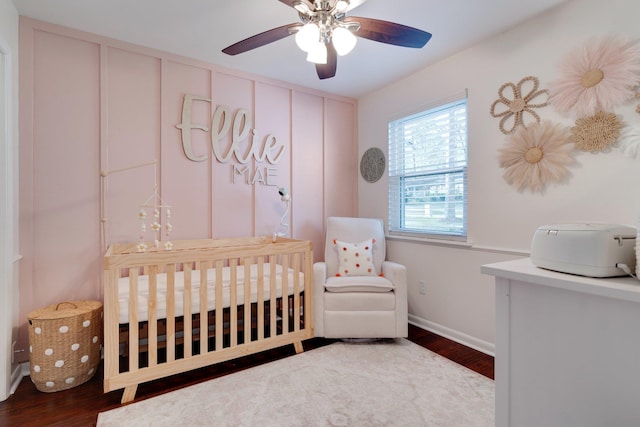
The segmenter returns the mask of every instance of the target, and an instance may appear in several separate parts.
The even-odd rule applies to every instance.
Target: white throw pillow
[[[339,265],[337,276],[377,276],[373,262],[373,256],[372,251],[374,240],[371,238],[359,243],[350,243],[333,240],[338,253]]]

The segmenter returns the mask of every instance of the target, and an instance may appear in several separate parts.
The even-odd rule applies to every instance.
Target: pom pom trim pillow
[[[339,265],[337,276],[377,276],[373,260],[372,248],[373,249],[374,240],[373,238],[357,243],[350,243],[334,240],[335,245],[338,253]]]

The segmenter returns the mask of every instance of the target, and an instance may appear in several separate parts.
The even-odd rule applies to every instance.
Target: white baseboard
[[[15,367],[11,375],[11,380],[10,395],[12,395],[15,391],[21,382],[24,377],[30,375],[30,371],[29,362],[24,362],[26,363],[19,364]],[[24,369],[26,365],[26,370]]]
[[[479,339],[436,323],[427,320],[414,315],[409,314],[409,323],[413,325],[437,334],[444,337],[489,355],[495,356],[495,344],[485,341]]]

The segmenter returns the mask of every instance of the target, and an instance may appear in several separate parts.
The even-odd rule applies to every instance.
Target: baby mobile
[[[169,250],[173,249],[173,244],[169,239],[172,230],[171,217],[171,206],[165,203],[160,197],[156,178],[154,181],[154,190],[152,194],[143,204],[139,205],[138,218],[140,222],[140,226],[138,240],[136,247],[137,252],[145,252],[149,246],[145,241],[145,235],[149,228],[154,233],[153,246],[159,249],[162,243],[164,250]],[[114,170],[104,170],[100,172],[101,180],[101,240],[107,250],[107,219],[106,214],[107,196],[107,189],[106,180],[110,175],[145,167],[153,166],[154,171],[153,176],[157,178],[157,159],[150,162],[134,165]],[[146,218],[153,215],[153,221],[148,227]],[[161,242],[161,238],[164,229],[166,240]],[[163,228],[161,219],[164,213],[165,223]]]
[[[161,236],[164,228],[165,238],[167,239],[162,242],[165,250],[172,250],[173,244],[169,239],[172,230],[171,217],[171,206],[164,203],[158,193],[156,185],[153,193],[144,203],[140,205],[140,209],[138,213],[138,217],[140,221],[140,231],[138,239],[137,252],[145,252],[148,248],[145,238],[146,232],[149,227],[154,236],[153,244],[155,248],[159,248],[161,243]],[[147,218],[151,212],[153,216],[153,222],[147,228]],[[161,221],[163,211],[164,213],[165,223],[163,228]]]

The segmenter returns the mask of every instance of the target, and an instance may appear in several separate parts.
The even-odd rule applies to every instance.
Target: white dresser
[[[559,273],[537,268],[527,259],[484,265],[480,271],[496,277],[496,344],[495,348],[496,414],[496,426],[527,427],[640,426],[640,282],[630,277],[598,279]]]

